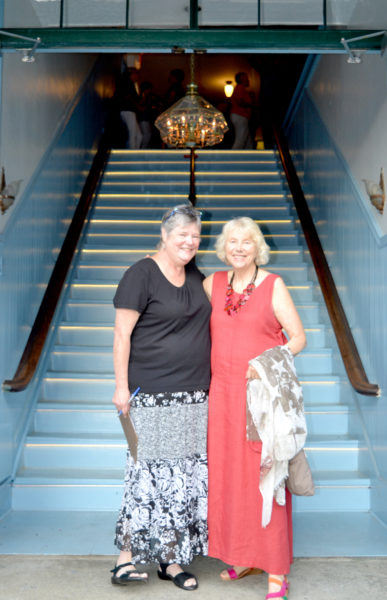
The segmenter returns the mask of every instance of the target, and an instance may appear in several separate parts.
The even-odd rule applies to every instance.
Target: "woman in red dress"
[[[228,581],[264,571],[269,574],[267,598],[285,598],[288,586],[287,578],[292,560],[292,538],[291,495],[286,491],[286,505],[280,506],[273,500],[272,517],[267,527],[261,527],[262,501],[259,486],[261,442],[246,441],[246,381],[259,376],[247,362],[271,347],[287,344],[293,354],[300,352],[306,344],[304,329],[289,293],[281,278],[259,267],[268,262],[269,249],[260,230],[252,219],[243,217],[228,221],[216,243],[217,256],[231,266],[231,270],[215,272],[204,281],[205,290],[212,304],[211,330],[212,342],[211,366],[212,374],[209,401],[208,450],[209,472],[209,505],[208,509],[209,555],[234,566],[221,573],[221,578]]]

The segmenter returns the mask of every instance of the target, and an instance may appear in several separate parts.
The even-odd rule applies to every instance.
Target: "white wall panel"
[[[3,80],[0,117],[1,121],[0,165],[4,166],[7,181],[23,179],[18,198],[22,195],[24,189],[55,133],[61,116],[81,85],[95,60],[94,55],[38,54],[35,63],[23,63],[19,52],[3,56]],[[0,233],[3,229],[14,208],[13,206],[6,214],[0,217]]]
[[[310,93],[323,119],[330,134],[348,163],[350,169],[357,182],[364,204],[371,219],[377,223],[383,233],[387,235],[387,205],[384,216],[380,216],[378,212],[370,203],[362,180],[367,179],[378,182],[381,168],[387,173],[387,53],[383,57],[376,55],[365,55],[361,64],[348,64],[345,56],[326,56],[320,60],[310,87]]]

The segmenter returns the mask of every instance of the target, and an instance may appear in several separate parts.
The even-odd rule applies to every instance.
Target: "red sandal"
[[[281,589],[277,592],[272,593],[268,593],[266,596],[266,600],[268,600],[272,598],[279,598],[283,600],[288,600],[287,593],[289,586],[289,584],[285,576],[283,580],[281,580],[276,577],[269,576],[268,582],[271,583],[275,583],[279,585],[281,585]]]
[[[236,572],[234,568],[230,568],[220,573],[220,578],[224,581],[237,580],[250,575],[257,575],[263,572],[261,569],[257,568],[247,568],[238,573]],[[223,576],[223,573],[227,573],[227,576]]]

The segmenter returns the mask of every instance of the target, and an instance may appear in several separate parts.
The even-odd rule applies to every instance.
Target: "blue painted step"
[[[106,233],[89,233],[85,239],[84,249],[94,248],[113,249],[117,247],[128,249],[128,248],[141,249],[145,247],[154,247],[160,239],[160,235],[156,233],[141,234],[137,233],[120,233],[116,234]],[[273,249],[287,247],[292,248],[298,245],[300,239],[295,231],[283,234],[265,234],[264,237],[267,244]],[[210,249],[214,247],[216,235],[204,234],[201,237],[200,249]]]
[[[113,362],[111,346],[104,346],[100,347],[96,346],[55,346],[50,355],[49,367],[53,371],[85,373],[111,373],[113,376]],[[332,351],[329,349],[306,350],[294,359],[299,376],[314,374],[328,374],[332,372]]]
[[[97,324],[93,324],[82,322],[63,321],[58,327],[57,344],[70,345],[81,347],[90,345],[107,346],[112,347],[113,339],[113,326],[110,322]],[[325,327],[318,324],[314,326],[306,329],[308,349],[324,347],[325,341]],[[114,285],[108,287],[109,294],[113,294],[116,286]],[[89,291],[88,285],[86,290]]]
[[[71,403],[75,400],[80,403],[106,403],[106,399],[111,399],[114,392],[114,380],[110,374],[103,373],[93,374],[95,373],[57,372],[47,371],[43,381],[41,400],[51,402],[57,400]],[[342,383],[339,377],[335,375],[303,375],[300,379],[303,389],[305,403],[312,404],[339,404]]]
[[[92,433],[90,434],[74,432],[70,434],[58,434],[52,432],[48,435],[31,434],[27,438],[24,450],[22,467],[27,468],[67,469],[76,468],[88,469],[96,466],[100,469],[115,469],[124,467],[126,452],[126,441],[121,432],[116,434],[105,432]],[[337,471],[350,470],[354,471],[358,470],[359,443],[357,439],[352,439],[348,436],[320,436],[316,438],[309,436],[305,449],[306,449],[309,462],[313,471],[324,470]],[[340,452],[340,462],[336,459]]]
[[[275,216],[279,219],[289,219],[289,208],[287,205],[277,206],[263,206],[259,207],[247,206],[241,206],[235,207],[223,207],[209,206],[204,209],[203,216],[203,220],[218,220],[220,218],[228,220],[237,217],[242,213],[256,220],[264,220]],[[148,218],[161,220],[162,216],[165,212],[165,207],[153,206],[123,206],[117,203],[113,206],[99,206],[94,209],[93,216],[96,219],[107,220],[122,219],[146,219]]]
[[[75,430],[80,434],[98,434],[101,430],[108,434],[113,433],[117,435],[121,434],[121,426],[116,411],[112,405],[111,398],[107,396],[104,404],[82,404],[74,402],[63,403],[59,402],[39,402],[34,419],[34,431],[41,435],[53,432],[57,434],[70,434]],[[349,408],[343,405],[316,405],[305,403],[305,410],[309,436],[324,435],[325,431],[330,431],[332,435],[345,435],[348,430]]]
[[[236,204],[236,198],[235,194],[228,194],[201,194],[198,198],[202,212],[202,221],[208,216],[211,205],[218,210],[224,208],[227,212],[230,208],[243,210],[241,205],[254,208],[270,207],[276,210],[281,209],[286,209],[289,213],[289,207],[286,195],[285,193],[261,194],[246,193],[237,195],[238,202]],[[167,210],[173,203],[170,196],[166,194],[143,194],[139,195],[127,193],[100,193],[98,205],[94,210],[94,214],[98,215],[101,208],[106,209],[113,206],[124,208],[128,210],[133,207],[147,207],[154,206],[161,210]],[[181,195],[181,203],[187,203],[187,199],[185,195]]]
[[[114,308],[111,302],[95,301],[69,300],[66,306],[65,313],[66,319],[73,321],[78,320],[84,322],[114,322]],[[302,320],[305,325],[313,325],[319,322],[319,305],[316,301],[298,305],[297,308]]]
[[[206,170],[196,169],[195,174],[195,178],[196,184],[210,184],[213,182],[218,182],[224,185],[230,181],[232,184],[239,183],[246,185],[253,183],[264,182],[271,186],[273,183],[278,184],[278,170],[260,170],[258,166],[253,170],[246,171],[242,168],[235,169],[229,168],[221,170]],[[144,183],[144,176],[148,176],[152,183],[159,182],[163,183],[172,181],[176,184],[189,182],[189,168],[185,171],[179,170],[140,170],[129,169],[125,170],[118,170],[106,171],[102,179],[100,188],[103,193],[111,185],[124,185],[136,182]]]
[[[30,469],[28,474],[21,472],[14,484],[14,510],[29,510],[33,507],[39,506],[39,510],[111,510],[120,505],[123,491],[123,470],[101,469],[98,479],[86,469],[63,469],[60,477],[54,470],[44,469]],[[326,471],[321,478],[318,471],[315,479],[316,491],[314,497],[303,498],[298,496],[293,498],[293,513],[314,512],[335,512],[339,506],[340,510],[349,512],[366,511],[370,510],[369,499],[369,489],[371,484],[366,475],[351,472],[338,474]]]

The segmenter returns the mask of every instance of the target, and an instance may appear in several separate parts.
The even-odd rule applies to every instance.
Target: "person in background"
[[[229,266],[230,270],[217,272],[205,279],[204,288],[212,304],[211,329],[211,367],[212,371],[209,400],[208,445],[209,477],[209,504],[208,509],[209,555],[234,566],[221,572],[221,579],[229,582],[264,571],[269,574],[267,598],[286,598],[288,585],[287,578],[292,560],[292,517],[291,495],[286,492],[286,505],[280,506],[274,499],[269,525],[262,527],[262,498],[259,487],[262,443],[258,441],[248,441],[246,434],[246,381],[259,376],[248,362],[270,348],[287,345],[293,355],[301,351],[306,342],[303,326],[286,286],[280,277],[262,268],[268,262],[269,249],[256,223],[251,218],[243,217],[231,220],[225,226],[215,245],[218,257]]]
[[[131,415],[138,436],[137,463],[128,452],[123,501],[117,522],[115,542],[121,553],[113,570],[112,584],[126,585],[147,580],[147,574],[138,572],[135,563],[159,562],[158,576],[185,590],[194,590],[199,586],[195,576],[182,570],[181,565],[190,563],[196,554],[207,555],[207,429],[208,391],[210,375],[210,351],[209,320],[211,307],[202,287],[203,276],[192,261],[199,247],[201,226],[200,213],[190,205],[180,205],[163,214],[161,229],[161,244],[155,255],[141,260],[128,269],[121,280],[114,298],[116,313],[113,356],[116,386],[112,401],[119,412]],[[128,403],[131,393],[138,388],[140,392]]]
[[[150,148],[154,129],[153,125],[158,111],[158,104],[156,96],[153,91],[152,83],[148,81],[145,81],[140,84],[140,99],[139,124],[142,135],[141,148],[143,149]]]
[[[250,84],[248,76],[245,72],[240,72],[235,75],[236,86],[232,95],[231,100],[230,118],[234,129],[234,141],[231,149],[253,149],[253,142],[250,130],[250,121],[254,104],[250,93],[248,90]]]
[[[142,135],[138,121],[138,117],[140,112],[140,101],[139,72],[135,67],[126,67],[118,83],[116,93],[118,100],[120,115],[122,120],[126,126],[128,134],[126,146],[129,149],[138,149],[141,147]]]
[[[164,100],[164,105],[165,109],[172,105],[185,95],[186,91],[183,83],[184,79],[184,70],[176,68],[170,71],[168,78],[168,88]]]

